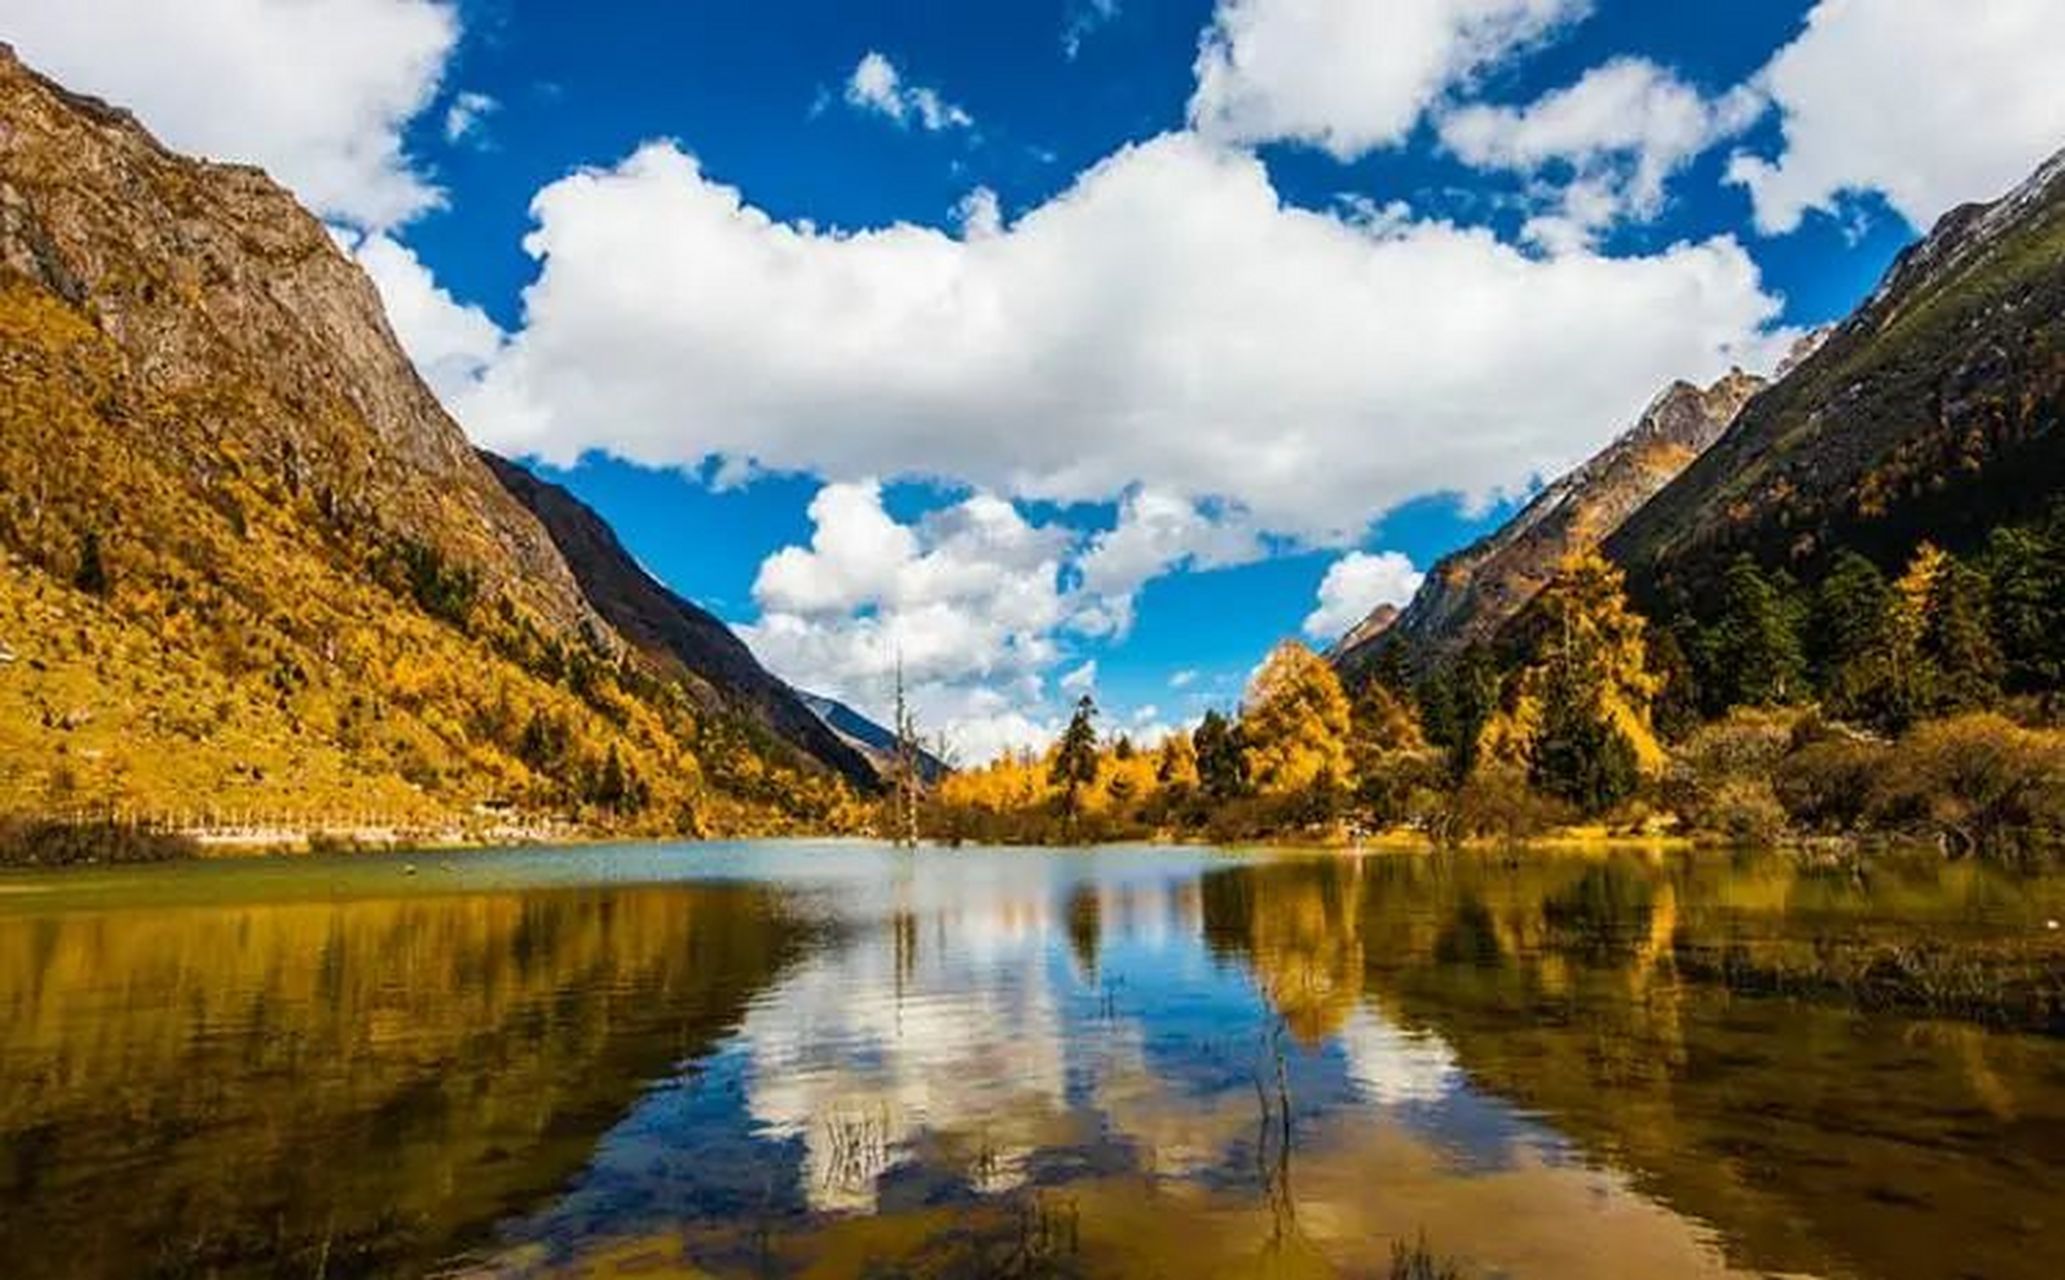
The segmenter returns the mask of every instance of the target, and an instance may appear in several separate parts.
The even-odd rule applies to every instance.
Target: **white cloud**
[[[909,224],[847,234],[773,220],[670,143],[649,144],[615,168],[571,175],[540,192],[527,248],[543,265],[526,296],[526,323],[460,411],[471,432],[489,446],[566,461],[593,447],[653,465],[697,464],[713,456],[847,480],[875,476],[946,476],[1004,496],[1101,501],[1144,490],[1238,514],[1247,529],[1336,543],[1356,538],[1372,516],[1416,494],[1512,492],[1589,454],[1665,382],[1767,363],[1774,309],[1748,256],[1728,237],[1632,259],[1577,252],[1537,259],[1483,231],[1428,221],[1365,221],[1285,206],[1259,160],[1178,133],[1123,150],[1082,175],[1071,189],[1009,223],[962,237]]]
[[[1051,711],[1042,698],[1042,674],[1062,656],[1053,636],[1067,613],[1059,572],[1074,537],[1066,528],[1029,524],[1008,501],[978,493],[906,526],[883,509],[879,485],[865,482],[826,485],[808,508],[815,529],[809,546],[783,548],[763,562],[753,590],[763,616],[739,631],[766,665],[793,684],[845,700],[878,719],[889,716],[899,663],[913,708],[925,733],[945,732],[965,759],[980,760],[1011,746],[1043,744],[1052,734]]]
[[[501,330],[479,307],[459,303],[438,284],[409,248],[384,233],[353,238],[349,233],[338,236],[378,288],[391,327],[423,378],[444,404],[453,405],[475,384],[499,352],[505,339]]]
[[[846,102],[857,109],[882,115],[903,126],[914,122],[929,132],[972,127],[975,121],[964,109],[947,101],[933,88],[907,84],[896,66],[880,52],[869,51],[861,59],[849,77],[845,90]]]
[[[1560,250],[1586,242],[1593,232],[1627,218],[1652,218],[1662,210],[1667,180],[1699,153],[1749,127],[1767,106],[1758,93],[1743,87],[1711,101],[1667,70],[1643,59],[1625,58],[1595,67],[1577,81],[1522,108],[1473,104],[1444,114],[1437,125],[1445,147],[1471,166],[1537,175],[1550,164],[1568,165],[1571,177],[1552,193],[1555,212],[1530,224],[1530,238]]]
[[[1074,0],[1063,31],[1062,44],[1065,57],[1072,61],[1078,57],[1084,44],[1091,35],[1117,17],[1120,11],[1120,0]]]
[[[486,118],[500,109],[500,102],[485,93],[466,91],[456,94],[445,113],[443,128],[447,142],[457,144],[470,138],[479,140],[484,129]]]
[[[1343,556],[1330,565],[1317,590],[1318,605],[1303,623],[1305,634],[1316,639],[1331,640],[1345,633],[1381,604],[1405,605],[1425,578],[1406,556],[1397,552],[1366,553],[1356,550]]]
[[[1469,82],[1480,71],[1587,14],[1591,0],[1220,0],[1195,64],[1196,86],[1188,111],[1195,128],[1213,139],[1242,144],[1284,140],[1307,142],[1345,160],[1404,140],[1424,113],[1454,87]]]
[[[1200,673],[1194,669],[1186,668],[1174,672],[1170,677],[1168,683],[1171,689],[1180,690],[1185,689],[1196,682]]]
[[[1783,112],[1784,147],[1775,161],[1744,154],[1736,157],[1730,176],[1750,189],[1760,229],[1777,235],[1795,229],[1808,209],[1835,212],[1846,192],[1879,191],[1910,224],[1923,229],[1957,203],[1994,198],[2020,181],[2065,143],[2065,5],[2055,0],[1987,0],[1977,4],[1944,0],[1824,0],[1810,14],[1806,30],[1772,60],[1760,76],[1761,85]]]
[[[1088,693],[1096,687],[1098,668],[1096,660],[1092,659],[1086,661],[1063,675],[1058,682],[1060,689],[1066,693],[1078,696]]]
[[[166,144],[183,151],[260,165],[324,216],[374,228],[395,225],[438,203],[441,195],[416,171],[402,147],[402,128],[431,102],[461,30],[455,7],[438,0],[55,0],[0,0],[0,31],[28,62],[72,88],[130,107]]]
[[[1114,529],[1098,534],[1079,562],[1082,592],[1086,598],[1073,623],[1084,634],[1121,637],[1131,629],[1134,595],[1151,579],[1181,568],[1213,569],[1261,559],[1268,549],[1245,513],[1213,510],[1189,498],[1160,489],[1140,487],[1124,495]]]

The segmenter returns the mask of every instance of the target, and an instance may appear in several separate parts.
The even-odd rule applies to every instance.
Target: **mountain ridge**
[[[1403,611],[1385,605],[1353,629],[1329,653],[1337,668],[1352,679],[1365,675],[1385,645],[1398,644],[1408,669],[1427,670],[1472,644],[1490,639],[1552,580],[1567,555],[1595,547],[1676,474],[1704,452],[1766,382],[1736,368],[1703,389],[1680,379],[1656,394],[1633,425],[1581,465],[1546,486],[1500,528],[1438,561]]]
[[[1999,200],[1954,208],[1897,257],[1873,293],[1779,384],[1748,406],[1725,435],[1609,537],[1604,549],[1625,568],[1638,601],[1653,612],[1697,612],[1730,561],[1740,554],[1809,577],[1839,548],[1851,548],[1891,564],[1925,538],[1955,550],[1972,546],[1995,525],[2036,513],[2065,484],[2065,442],[2057,428],[2065,407],[2065,151],[2060,151]]]
[[[482,805],[575,815],[594,826],[672,831],[767,830],[828,822],[843,791],[806,747],[740,729],[731,711],[755,711],[854,769],[852,754],[768,686],[729,689],[738,653],[702,672],[630,642],[594,604],[544,523],[481,461],[400,348],[372,283],[321,223],[257,168],[188,159],[168,150],[127,112],[64,90],[0,50],[0,649],[0,781],[5,804],[60,811],[95,805],[165,815],[203,808],[322,821],[367,814],[409,823],[452,820]]]

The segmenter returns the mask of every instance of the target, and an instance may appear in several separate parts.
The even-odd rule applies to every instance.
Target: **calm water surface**
[[[776,844],[208,864],[0,879],[0,1272],[9,1277],[197,1275],[1391,1275],[1395,1247],[1418,1243],[1468,1276],[2057,1276],[2065,1266],[2065,1040],[1726,991],[1689,976],[1691,954],[1816,957],[1890,937],[1959,942],[2035,939],[2065,911],[2065,884],[1942,865],[1814,874],[1777,858],[1236,857],[1192,851],[898,853],[868,846]]]

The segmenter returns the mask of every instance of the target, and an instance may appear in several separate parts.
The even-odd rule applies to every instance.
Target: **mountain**
[[[1569,553],[1596,547],[1648,499],[1703,453],[1765,384],[1761,378],[1735,370],[1703,389],[1680,380],[1653,399],[1636,424],[1586,463],[1547,486],[1515,516],[1491,534],[1438,562],[1402,613],[1385,605],[1345,636],[1331,654],[1337,667],[1350,678],[1363,674],[1386,644],[1400,642],[1409,668],[1424,669],[1495,633],[1548,583]]]
[[[713,615],[674,593],[640,567],[605,520],[563,488],[540,479],[522,466],[482,450],[479,457],[505,489],[540,521],[572,572],[588,603],[630,644],[693,691],[702,707],[746,716],[776,737],[834,768],[857,785],[872,787],[878,779],[874,765],[816,712],[814,699],[805,699],[762,667],[744,643]]]
[[[1995,525],[2032,514],[2056,499],[2065,471],[2065,153],[2060,153],[2005,198],[1952,211],[1896,261],[1874,294],[1789,376],[1750,404],[1721,439],[1607,540],[1606,552],[1625,567],[1638,601],[1653,614],[1699,610],[1730,561],[1742,553],[1810,579],[1836,550],[1847,546],[1890,564],[1925,537],[1955,551],[1975,544]]]
[[[893,765],[896,749],[896,736],[892,731],[838,700],[805,692],[800,694],[803,702],[819,720],[844,742],[866,757],[878,777],[887,777]],[[919,748],[916,771],[927,782],[935,782],[952,771],[951,766],[934,754]]]
[[[710,633],[680,619],[671,662],[629,616],[616,592],[589,592],[547,528],[473,451],[394,341],[374,288],[325,227],[255,168],[199,162],[168,152],[128,114],[39,78],[0,45],[0,652],[0,805],[56,808],[116,804],[165,814],[443,821],[483,803],[651,829],[772,829],[821,821],[844,795],[811,745],[852,766]]]

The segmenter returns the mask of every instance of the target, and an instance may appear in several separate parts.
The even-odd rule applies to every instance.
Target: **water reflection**
[[[186,873],[44,900],[0,894],[0,1254],[19,1275],[680,1273],[857,1275],[1388,1274],[1394,1248],[1418,1240],[1471,1275],[2051,1275],[2041,1243],[2065,1215],[2065,1041],[1730,991],[1699,958],[1725,954],[1738,973],[1914,935],[1998,944],[2059,913],[2060,886],[1941,866],[1821,874],[1780,859],[1229,859],[1184,852],[929,854],[791,846],[480,860],[424,881],[355,863],[351,888],[274,869],[210,888],[227,906],[136,907],[195,897]]]

